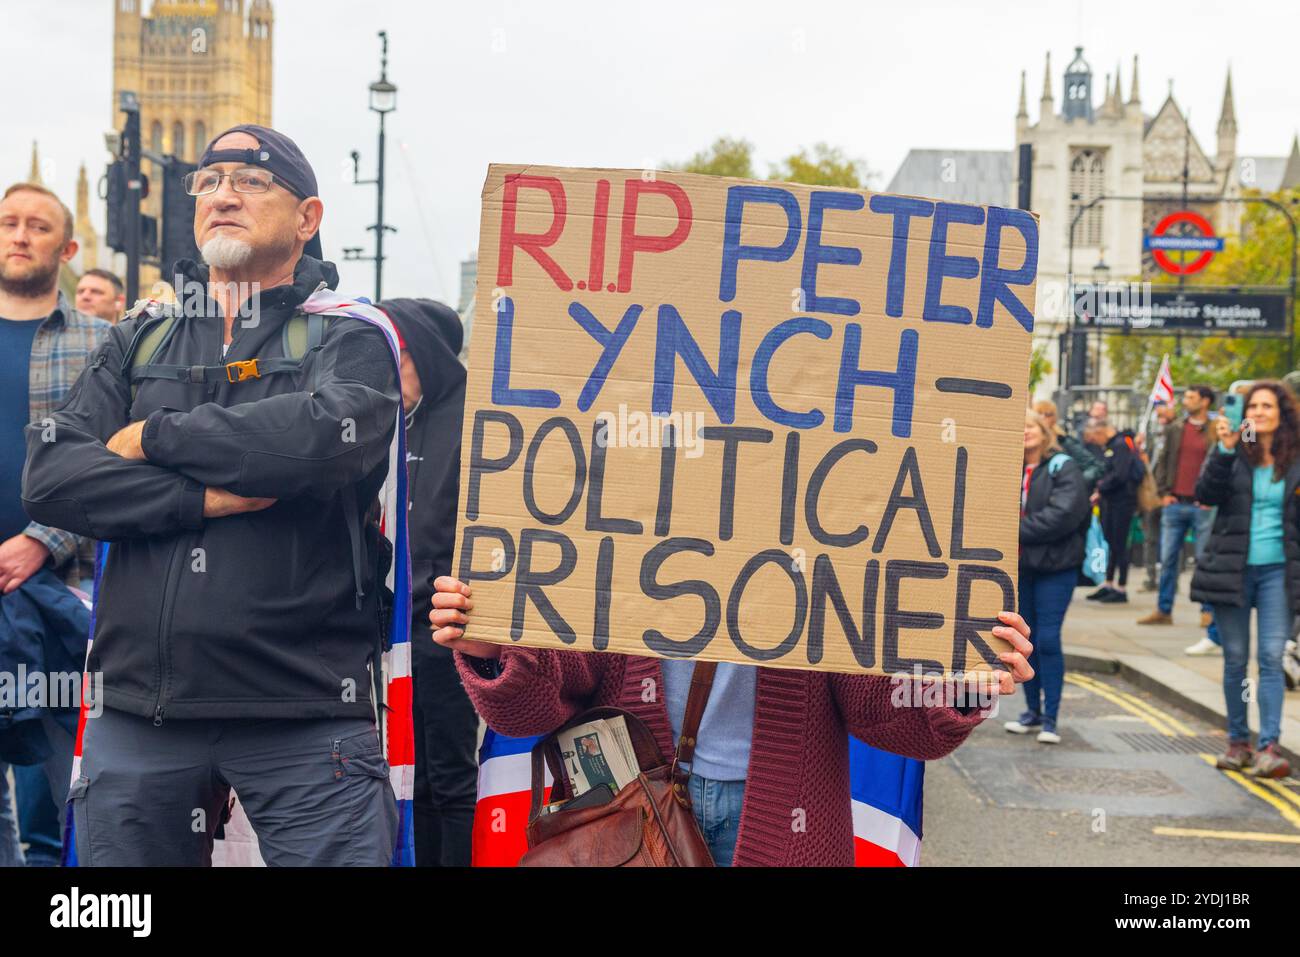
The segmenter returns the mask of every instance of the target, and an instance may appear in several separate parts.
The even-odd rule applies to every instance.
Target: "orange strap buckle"
[[[252,378],[260,378],[257,359],[234,361],[225,365],[229,383],[237,383]]]

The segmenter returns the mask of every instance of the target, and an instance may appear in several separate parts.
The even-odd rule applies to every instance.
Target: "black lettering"
[[[507,576],[513,568],[515,559],[515,546],[511,535],[505,528],[484,526],[466,526],[463,530],[459,559],[458,579],[467,584],[473,581],[492,581],[501,579]],[[501,567],[484,570],[474,570],[473,565],[475,542],[484,538],[500,541],[503,550]]]
[[[524,618],[527,602],[532,602],[552,632],[566,644],[573,645],[577,634],[559,613],[544,592],[544,586],[554,585],[568,577],[576,567],[577,551],[571,539],[561,533],[545,529],[524,528],[520,533],[518,564],[512,613],[511,638],[515,641],[522,639]],[[532,567],[534,542],[552,544],[559,548],[560,556],[558,565],[550,571],[538,571]]]
[[[719,511],[719,540],[726,541],[732,539],[733,531],[734,499],[737,467],[738,447],[740,442],[770,443],[773,437],[772,430],[735,426],[711,426],[700,429],[700,437],[706,440],[718,440],[724,443]]]
[[[862,607],[862,625],[860,630],[852,616],[828,555],[820,554],[815,561],[811,588],[808,645],[808,660],[810,664],[820,663],[822,656],[826,600],[829,598],[856,662],[863,668],[872,668],[875,664],[875,608],[877,599],[880,561],[873,559],[868,561],[865,568]]]
[[[489,409],[481,409],[476,412],[472,431],[468,489],[466,501],[466,518],[473,521],[478,519],[481,476],[486,473],[505,471],[514,463],[522,449],[523,433],[521,424],[515,416],[507,412]],[[509,433],[509,447],[505,455],[496,459],[485,458],[483,454],[485,427],[487,422],[495,422],[505,425]]]
[[[848,533],[832,533],[825,530],[821,524],[818,513],[818,502],[822,488],[831,470],[840,459],[851,451],[860,450],[872,454],[878,449],[874,442],[864,439],[848,439],[832,447],[813,471],[805,493],[805,521],[811,535],[820,544],[833,547],[850,547],[864,541],[869,535],[869,528],[865,524]]]
[[[525,460],[523,487],[523,495],[525,506],[534,519],[546,525],[561,525],[569,519],[576,509],[581,498],[586,478],[586,458],[577,428],[571,420],[561,416],[547,418],[539,427],[529,445]],[[549,434],[557,429],[561,430],[566,437],[574,460],[574,476],[572,492],[564,507],[557,513],[551,514],[542,510],[536,502],[534,480],[535,465],[542,443]]]
[[[964,533],[964,510],[966,491],[966,480],[968,453],[964,447],[959,447],[957,451],[952,512],[952,524],[950,558],[955,561],[985,561],[994,562],[1001,561],[1003,557],[1002,552],[996,548],[980,547],[966,548],[963,543]]]
[[[596,570],[595,606],[593,632],[593,648],[598,651],[603,651],[608,647],[614,548],[614,539],[610,536],[606,536],[601,539],[598,550]]]
[[[747,657],[756,661],[769,661],[781,658],[794,648],[803,632],[808,606],[808,596],[807,587],[802,574],[795,569],[789,555],[780,549],[767,549],[750,558],[740,572],[729,594],[727,613],[728,630],[734,645]],[[775,647],[768,649],[757,648],[745,642],[741,634],[739,618],[745,587],[756,572],[765,564],[774,564],[784,572],[794,585],[794,606],[792,627],[786,637]],[[764,608],[777,609],[781,604],[765,599],[762,603]]]
[[[639,535],[643,533],[643,525],[639,521],[602,516],[603,491],[608,438],[608,424],[599,420],[593,424],[591,463],[588,475],[586,529],[590,531],[611,532]],[[601,437],[602,430],[607,434],[603,442]]]
[[[667,425],[661,434],[663,443],[660,456],[660,470],[659,493],[656,513],[655,534],[660,537],[668,536],[670,529],[676,462],[676,447],[675,426]]]
[[[795,507],[798,483],[799,433],[794,431],[787,433],[784,461],[781,498],[780,543],[787,546],[793,544]]]
[[[954,671],[966,671],[966,652],[968,644],[974,647],[982,660],[997,670],[1009,670],[1005,664],[997,658],[997,652],[985,642],[979,633],[1001,623],[996,616],[989,618],[971,618],[970,603],[972,584],[977,580],[988,581],[998,585],[1002,593],[1001,611],[1016,608],[1013,582],[1007,574],[995,566],[960,564],[957,569],[957,584],[954,614],[954,637],[952,667]]]
[[[936,630],[944,625],[943,613],[904,610],[899,608],[899,584],[905,578],[916,578],[928,580],[941,580],[947,576],[948,568],[945,563],[895,560],[887,562],[882,645],[882,667],[888,673],[904,672],[910,674],[919,665],[922,674],[943,674],[944,665],[938,660],[902,658],[899,653],[899,634],[902,629],[923,630]]]
[[[660,566],[672,555],[681,552],[693,552],[710,558],[714,553],[714,546],[708,540],[678,537],[666,539],[653,546],[643,557],[640,573],[640,588],[645,595],[656,600],[666,600],[685,595],[696,595],[703,601],[705,614],[701,629],[691,638],[680,641],[669,638],[655,629],[647,629],[643,634],[643,641],[648,648],[657,653],[672,658],[691,658],[703,651],[714,637],[721,619],[721,604],[717,592],[709,582],[701,580],[687,580],[665,584],[658,583],[656,575]]]
[[[926,500],[915,449],[909,445],[902,457],[893,487],[872,550],[875,554],[884,550],[888,535],[898,511],[905,508],[915,510],[930,556],[934,558],[940,557],[941,553]],[[904,480],[909,481],[913,495],[902,496]]]

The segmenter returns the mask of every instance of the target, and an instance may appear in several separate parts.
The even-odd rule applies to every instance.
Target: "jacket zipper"
[[[174,573],[177,566],[176,559],[182,543],[173,544],[164,584],[163,599],[159,614],[158,635],[158,661],[160,681],[153,722],[155,727],[162,726],[164,713],[164,701],[167,685],[166,645],[167,631],[170,626],[175,588],[173,583]]]

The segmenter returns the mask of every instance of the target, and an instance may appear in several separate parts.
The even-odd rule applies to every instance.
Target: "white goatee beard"
[[[218,235],[205,242],[201,249],[202,258],[210,266],[223,270],[232,270],[242,268],[252,258],[254,250],[251,244],[230,237]]]

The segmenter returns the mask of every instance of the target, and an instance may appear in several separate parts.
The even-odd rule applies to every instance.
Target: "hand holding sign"
[[[473,607],[469,587],[453,577],[440,575],[435,581],[435,592],[429,617],[433,632],[433,640],[443,646],[473,657],[498,659],[503,648],[497,644],[463,638]],[[997,618],[1003,623],[993,627],[991,634],[1008,642],[1013,650],[999,653],[998,657],[1008,670],[996,670],[998,694],[1014,694],[1015,685],[1030,680],[1035,674],[1027,659],[1032,653],[1029,627],[1020,614],[1012,611],[1002,611]],[[975,677],[973,673],[967,677],[974,682]]]

